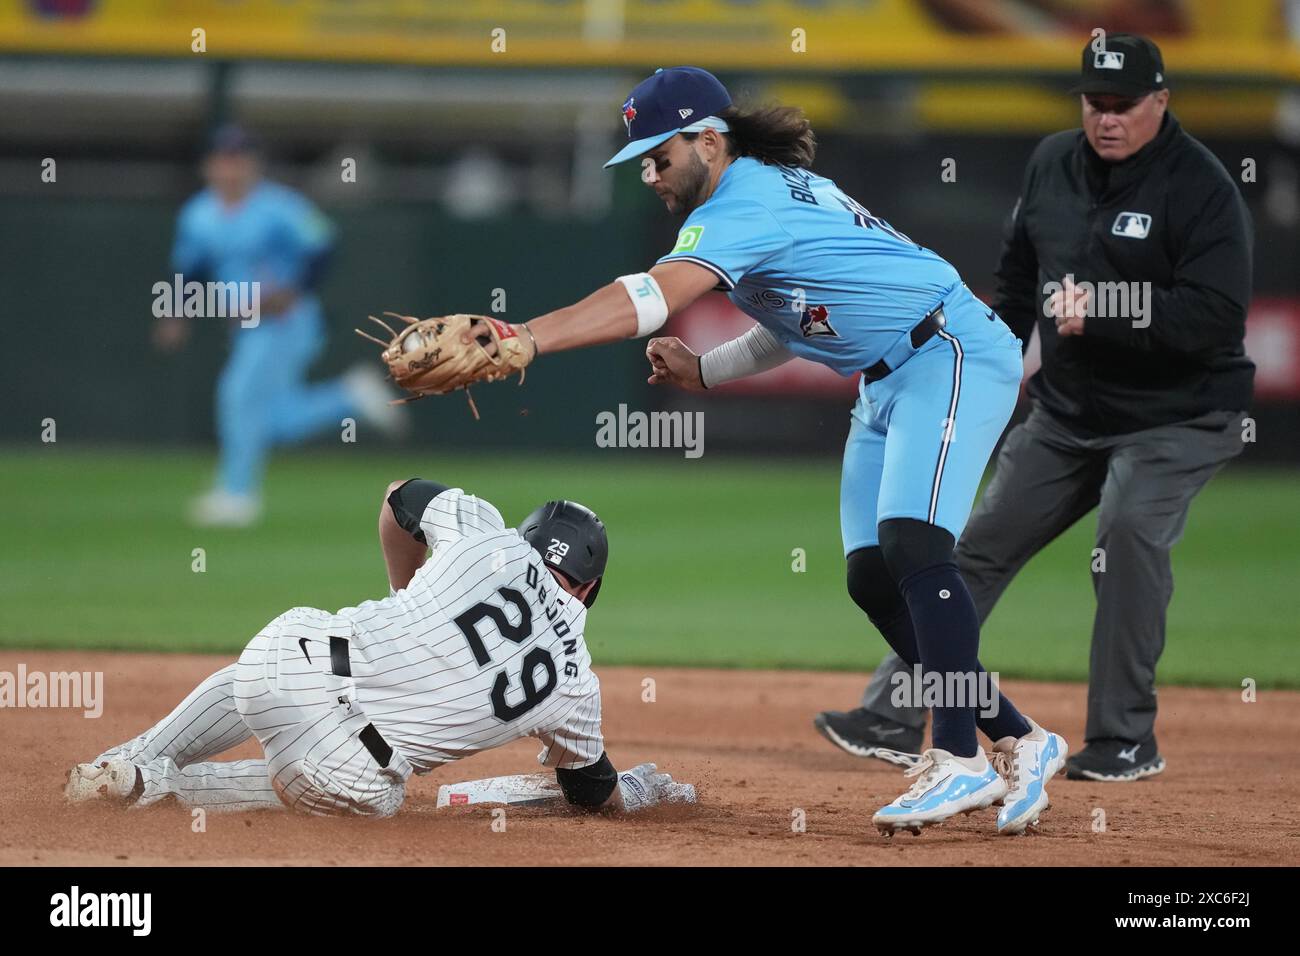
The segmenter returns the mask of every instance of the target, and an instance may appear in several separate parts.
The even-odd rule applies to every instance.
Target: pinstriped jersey
[[[448,489],[430,500],[420,523],[432,553],[405,588],[388,597],[338,611],[353,622],[351,665],[358,703],[388,743],[406,757],[417,773],[531,735],[543,742],[539,762],[550,768],[579,768],[595,763],[603,752],[599,686],[584,639],[586,606],[560,588],[537,552],[515,529],[507,529],[496,507],[459,489]]]
[[[734,304],[769,330],[795,355],[824,364],[846,376],[875,364],[899,338],[939,304],[960,279],[954,267],[937,254],[916,244],[843,192],[832,181],[804,169],[764,164],[750,157],[740,157],[725,170],[713,195],[687,217],[672,251],[657,262],[689,261],[712,271]]]

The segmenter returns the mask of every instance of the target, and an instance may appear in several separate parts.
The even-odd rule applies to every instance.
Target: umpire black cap
[[[552,500],[540,506],[520,524],[518,531],[541,555],[547,565],[556,569],[577,584],[596,583],[583,602],[589,608],[594,604],[608,559],[608,542],[605,526],[598,516],[585,506],[569,500]]]
[[[1081,80],[1070,89],[1071,94],[1113,94],[1138,97],[1167,87],[1161,52],[1155,43],[1144,37],[1121,33],[1115,33],[1097,37],[1083,49]]]

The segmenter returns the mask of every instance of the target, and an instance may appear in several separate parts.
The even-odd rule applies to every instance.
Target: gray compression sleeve
[[[724,343],[700,356],[700,377],[706,388],[774,368],[792,359],[794,355],[768,330],[760,325],[756,325],[744,335]]]

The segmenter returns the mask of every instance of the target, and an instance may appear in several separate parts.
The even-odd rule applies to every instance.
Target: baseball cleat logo
[[[918,796],[912,797],[906,797],[898,801],[899,807],[907,809],[918,807],[924,802],[926,798],[934,794],[939,790],[941,786],[948,782],[952,777],[951,773],[945,774],[930,787]]]
[[[799,325],[802,333],[805,337],[818,336],[839,336],[829,322],[829,309],[823,305],[808,306],[802,311]]]
[[[631,132],[630,125],[637,115],[637,111],[634,107],[634,97],[629,97],[622,107],[622,114],[628,134],[631,139]]]

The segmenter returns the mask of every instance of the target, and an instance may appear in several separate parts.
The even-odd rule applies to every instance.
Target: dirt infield
[[[1111,865],[1290,864],[1300,863],[1300,805],[1293,799],[1300,760],[1300,693],[1260,691],[1258,702],[1246,704],[1235,691],[1172,689],[1161,692],[1160,744],[1170,766],[1162,777],[1126,786],[1055,780],[1050,789],[1053,804],[1038,833],[1016,839],[995,836],[993,811],[977,813],[916,837],[883,838],[870,827],[869,814],[899,793],[905,783],[896,767],[843,755],[812,730],[811,715],[827,706],[850,706],[861,688],[861,676],[844,674],[627,668],[601,668],[608,750],[617,767],[650,760],[699,787],[700,805],[621,820],[509,810],[505,832],[494,832],[487,808],[433,809],[438,783],[535,769],[536,743],[526,740],[412,781],[407,805],[395,818],[378,821],[304,818],[286,813],[208,814],[205,832],[192,832],[190,811],[173,805],[134,812],[100,805],[67,807],[60,794],[66,768],[146,728],[226,659],[211,656],[0,652],[0,671],[104,671],[105,704],[102,718],[89,720],[74,710],[1,709],[6,783],[0,790],[0,865],[287,864],[472,864],[939,865],[978,864]],[[1080,746],[1085,708],[1082,687],[1006,681],[1004,687],[1034,717]],[[655,678],[657,702],[641,702],[641,681]],[[793,831],[796,810],[805,811],[806,833]],[[256,745],[245,744],[230,756],[255,756]],[[1104,833],[1093,829],[1104,812]]]

